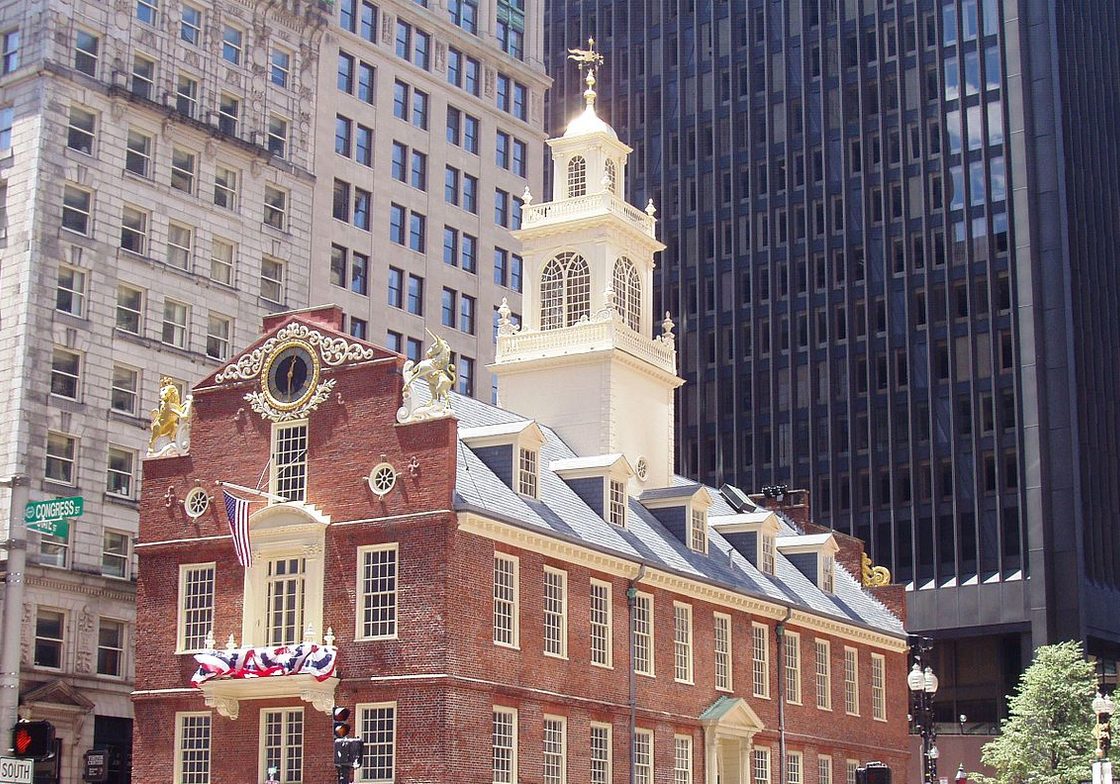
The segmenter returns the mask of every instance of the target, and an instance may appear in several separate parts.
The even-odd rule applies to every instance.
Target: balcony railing
[[[669,373],[676,374],[676,354],[674,345],[659,338],[651,339],[636,332],[616,317],[582,321],[573,325],[556,329],[520,332],[498,336],[496,359],[499,363],[516,358],[521,359],[562,356],[569,353],[596,351],[616,348],[644,360]]]
[[[522,228],[540,227],[561,222],[610,214],[621,218],[631,224],[650,237],[655,239],[655,219],[651,216],[627,203],[612,193],[604,191],[573,198],[525,206],[522,215]]]

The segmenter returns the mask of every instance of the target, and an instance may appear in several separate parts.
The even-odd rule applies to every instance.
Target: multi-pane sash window
[[[632,645],[633,653],[633,666],[636,673],[654,676],[653,645],[653,595],[638,593],[635,599],[633,613]]]
[[[706,553],[708,544],[707,527],[707,514],[706,510],[696,509],[690,509],[690,522],[689,545],[691,549],[697,552]]]
[[[801,684],[800,639],[800,635],[792,632],[786,631],[783,636],[784,667],[786,682],[786,697],[790,703],[797,704],[802,703]]]
[[[210,313],[208,319],[206,346],[206,355],[215,359],[224,360],[229,357],[231,340],[232,322],[230,318],[218,314]]]
[[[128,131],[126,147],[126,169],[130,172],[145,177],[150,177],[151,165],[152,136],[131,128]]]
[[[176,108],[178,112],[190,117],[196,117],[198,113],[199,80],[184,74],[179,74],[176,87]]]
[[[355,780],[362,782],[389,783],[394,781],[395,755],[395,703],[381,703],[383,704],[359,705],[356,709],[359,735],[364,742],[364,753],[360,770]]]
[[[302,638],[304,623],[304,605],[306,564],[304,558],[282,558],[269,560],[267,566],[266,645],[288,645],[298,643]]]
[[[177,775],[175,781],[179,784],[210,784],[211,720],[211,713],[179,713],[176,717],[176,769]]]
[[[112,410],[130,414],[135,414],[137,410],[139,379],[139,374],[137,370],[119,365],[114,365],[111,380],[111,393],[110,404]]]
[[[264,223],[277,229],[284,230],[286,226],[287,196],[286,191],[266,184],[264,192]]]
[[[261,294],[262,298],[275,303],[282,303],[284,298],[283,294],[284,278],[284,263],[278,260],[267,258],[262,258],[260,276]]]
[[[68,564],[69,538],[45,534],[41,534],[38,562],[43,565],[65,568]]]
[[[195,175],[197,163],[197,157],[194,153],[177,148],[173,148],[171,171],[171,187],[187,193],[193,193]]]
[[[270,78],[272,83],[280,87],[287,87],[289,82],[291,63],[291,56],[289,52],[275,47],[270,54]]]
[[[832,767],[832,758],[827,756],[818,756],[818,784],[833,784]]]
[[[494,707],[493,712],[492,749],[492,784],[515,784],[517,780],[517,713],[515,709]]]
[[[120,622],[102,618],[99,622],[97,658],[97,674],[120,678],[123,674],[124,624]]]
[[[63,612],[40,608],[37,610],[34,647],[34,666],[58,669],[62,668],[65,618]]]
[[[168,226],[167,262],[171,265],[180,269],[189,269],[191,260],[194,228],[172,222]]]
[[[69,114],[68,124],[67,147],[89,155],[93,153],[93,148],[96,118],[96,114],[76,106],[71,106]]]
[[[80,364],[81,360],[80,355],[63,348],[55,347],[52,356],[51,377],[50,394],[77,400],[79,392]]]
[[[243,35],[242,31],[234,27],[228,25],[223,27],[222,42],[222,58],[233,64],[238,65],[241,63],[243,48]]]
[[[77,441],[74,437],[60,433],[49,432],[47,439],[45,474],[47,479],[67,484],[75,484],[75,466],[77,446]]]
[[[106,492],[112,495],[131,498],[133,489],[133,475],[135,463],[135,452],[120,447],[110,446],[108,450],[108,464],[106,486]]]
[[[769,698],[770,694],[769,665],[769,640],[768,627],[760,624],[752,624],[752,667],[753,695],[757,697]]]
[[[63,228],[85,236],[89,236],[92,195],[90,192],[75,186],[67,184],[64,188],[64,194],[62,214],[62,222]]]
[[[691,683],[693,679],[692,622],[692,608],[688,605],[674,603],[674,679],[679,682]]]
[[[234,96],[224,93],[220,95],[219,103],[218,124],[220,132],[230,135],[236,135],[237,133],[240,110],[240,99]]]
[[[786,757],[786,784],[802,784],[803,780],[803,760],[801,752],[789,752]]]
[[[886,721],[885,674],[885,660],[882,655],[872,653],[871,658],[871,684],[872,714],[874,720]]]
[[[307,477],[307,457],[308,435],[306,421],[305,422],[279,423],[274,426],[272,445],[272,493],[292,501],[301,501],[305,500]]]
[[[303,755],[304,717],[302,707],[297,709],[263,710],[261,719],[263,736],[263,764],[266,773],[270,768],[276,768],[278,780],[283,784],[301,784],[303,780]]]
[[[600,665],[608,667],[612,666],[612,615],[611,598],[612,590],[610,584],[592,579],[590,586],[590,656],[592,664]]]
[[[845,647],[844,656],[844,673],[845,707],[846,713],[853,715],[859,715],[858,655],[856,649]]]
[[[611,745],[612,729],[610,725],[593,723],[590,727],[590,784],[611,784]]]
[[[359,611],[360,637],[365,639],[382,638],[394,638],[397,634],[397,595],[398,549],[396,544],[360,548],[359,553]]]
[[[270,153],[282,158],[285,156],[288,136],[288,123],[285,119],[275,115],[270,115],[269,120],[267,146]]]
[[[84,314],[86,282],[86,274],[80,270],[66,266],[59,266],[55,309],[81,318]]]
[[[518,493],[533,498],[537,497],[538,478],[537,471],[538,454],[536,450],[520,447],[519,452],[518,471]]]
[[[213,201],[215,205],[233,210],[236,206],[236,199],[238,174],[236,170],[220,165],[216,165],[215,170]]]
[[[152,99],[155,62],[136,54],[133,63],[131,85],[131,92],[136,96],[146,99]]]
[[[633,781],[637,784],[653,784],[653,731],[645,729],[636,729],[633,741],[634,773]]]
[[[624,481],[610,480],[608,484],[608,510],[607,521],[611,524],[625,528],[627,500],[626,487]]]
[[[189,310],[187,304],[168,299],[165,303],[161,337],[163,343],[181,348],[186,348],[187,342]]]
[[[848,759],[850,760],[846,760],[846,779],[845,777],[846,784],[857,784],[857,770],[859,766],[859,761]]]
[[[117,300],[115,324],[118,329],[134,334],[139,334],[141,329],[143,310],[143,291],[124,285],[119,285],[117,293]]]
[[[129,538],[126,534],[105,529],[103,536],[101,573],[106,576],[126,579],[129,575]]]
[[[715,685],[718,690],[732,691],[732,657],[731,616],[719,613],[713,615],[714,627],[714,645]]]
[[[202,11],[189,5],[183,5],[181,12],[180,37],[182,40],[195,45],[199,44],[201,38],[202,16]]]
[[[752,776],[751,780],[752,784],[770,784],[771,780],[770,773],[771,762],[770,749],[766,748],[756,748],[752,750],[751,759]]]
[[[824,710],[831,710],[831,681],[830,642],[823,640],[815,640],[816,664],[816,688],[817,708]]]
[[[545,567],[544,572],[544,654],[562,657],[567,657],[567,576],[566,572]]]
[[[543,727],[543,784],[566,784],[566,722],[564,718],[553,716],[545,716]]]
[[[133,253],[142,254],[146,251],[148,236],[149,215],[146,211],[126,204],[122,208],[120,247]]]
[[[215,564],[185,564],[180,567],[179,647],[181,651],[202,650],[207,636],[213,629],[213,620],[215,589]]]
[[[692,773],[692,736],[674,735],[674,757],[673,780],[674,784],[692,784],[693,780]]]
[[[234,243],[218,238],[213,238],[211,246],[210,271],[209,276],[211,280],[227,285],[232,285],[235,250]]]
[[[762,571],[767,574],[774,574],[775,570],[775,540],[773,534],[764,533],[760,533]]]
[[[83,30],[78,30],[75,37],[74,68],[80,72],[96,77],[97,73],[97,62],[99,54],[99,37]]]
[[[517,647],[519,643],[519,599],[518,572],[519,563],[516,557],[495,553],[493,594],[494,610],[494,644]]]

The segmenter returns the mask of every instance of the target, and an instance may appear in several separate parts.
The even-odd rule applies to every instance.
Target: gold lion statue
[[[160,378],[159,406],[151,411],[150,438],[148,448],[149,455],[166,453],[172,451],[178,454],[185,453],[189,445],[189,422],[192,406],[192,398],[188,395],[185,402],[181,402],[178,390],[170,378],[165,376]],[[159,441],[165,438],[170,442],[157,452],[156,446]]]

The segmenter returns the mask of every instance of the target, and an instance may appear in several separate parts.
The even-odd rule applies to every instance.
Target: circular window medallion
[[[396,471],[392,465],[388,463],[380,463],[371,470],[367,479],[368,484],[372,492],[381,498],[390,492],[395,485],[397,475]]]
[[[210,503],[210,498],[206,491],[201,487],[195,487],[187,493],[183,503],[186,512],[190,518],[196,519],[206,512]]]
[[[648,477],[648,463],[644,457],[639,457],[635,469],[636,476],[640,481],[645,482]]]

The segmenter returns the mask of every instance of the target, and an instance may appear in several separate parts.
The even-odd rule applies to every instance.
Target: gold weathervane
[[[587,106],[592,108],[596,94],[594,88],[596,81],[596,70],[601,67],[604,61],[603,55],[595,50],[595,42],[593,37],[588,38],[588,49],[569,49],[568,59],[577,63],[581,73],[586,70],[585,82],[587,86],[584,95]]]
[[[864,587],[879,587],[891,584],[891,576],[889,570],[883,566],[873,566],[870,558],[865,551],[861,558],[861,582]]]

